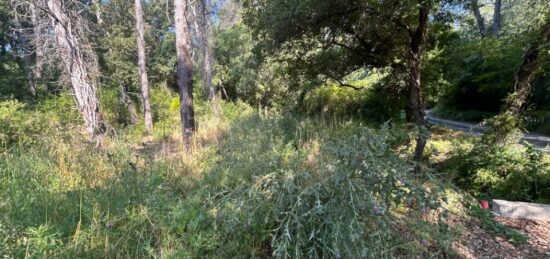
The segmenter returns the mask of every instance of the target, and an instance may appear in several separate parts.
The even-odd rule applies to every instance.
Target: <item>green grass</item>
[[[433,183],[429,174],[419,177],[411,174],[413,166],[398,148],[406,137],[400,127],[374,129],[351,120],[296,117],[292,115],[274,113],[259,115],[257,111],[244,104],[223,103],[221,116],[214,116],[206,103],[197,101],[199,129],[195,138],[193,155],[182,155],[181,150],[177,106],[173,97],[166,98],[159,105],[165,109],[152,137],[144,141],[140,125],[120,130],[116,136],[109,138],[101,150],[87,144],[78,126],[79,121],[62,95],[56,100],[63,105],[55,107],[47,103],[31,106],[7,104],[3,114],[19,124],[3,126],[13,129],[6,134],[0,157],[0,254],[14,257],[95,258],[99,257],[166,258],[197,257],[336,257],[442,256],[449,253],[452,231],[445,222],[449,205],[442,200],[444,186]],[[25,118],[38,118],[30,129]],[[60,122],[70,118],[68,125]]]
[[[1,114],[4,121],[17,122],[1,124],[5,128],[0,156],[0,254],[13,257],[96,258],[100,257],[161,258],[202,257],[227,258],[270,257],[451,257],[456,224],[448,224],[448,218],[467,218],[469,197],[439,178],[440,172],[430,170],[421,175],[413,175],[410,137],[406,127],[393,123],[374,128],[354,119],[339,119],[330,116],[304,117],[282,113],[260,113],[244,103],[222,103],[219,116],[215,116],[206,102],[197,99],[198,130],[195,136],[192,155],[183,154],[180,140],[177,98],[169,92],[153,92],[159,112],[152,137],[144,137],[140,125],[121,128],[99,149],[87,144],[79,126],[79,121],[67,96],[62,95],[48,102],[31,106],[14,103],[3,103]],[[448,132],[433,138],[426,155],[451,154],[457,144],[472,143],[470,138],[446,138]]]

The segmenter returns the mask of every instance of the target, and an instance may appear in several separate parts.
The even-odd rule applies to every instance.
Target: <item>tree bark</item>
[[[193,90],[193,83],[192,79],[193,73],[193,69],[192,58],[190,52],[190,38],[187,21],[186,13],[188,4],[186,0],[174,0],[175,10],[174,16],[176,31],[177,72],[180,102],[180,112],[182,124],[182,132],[184,145],[187,153],[191,153],[191,142],[193,134],[195,130],[195,125],[192,90]]]
[[[479,10],[479,5],[478,0],[471,0],[471,8],[475,17],[478,27],[480,35],[482,38],[486,36],[486,28],[485,21]]]
[[[203,52],[203,78],[205,87],[208,91],[208,96],[211,103],[215,103],[216,99],[216,94],[215,89],[212,83],[212,68],[211,64],[212,56],[212,52],[211,35],[212,35],[207,12],[207,0],[201,0],[202,14],[202,38],[204,47]]]
[[[494,7],[493,23],[492,27],[493,31],[493,35],[498,38],[500,36],[501,20],[501,8],[502,4],[501,0],[495,0]]]
[[[150,101],[149,94],[149,87],[146,64],[146,55],[144,35],[144,29],[143,12],[141,0],[135,0],[136,29],[137,33],[137,41],[139,73],[139,79],[141,87],[142,101],[144,118],[145,130],[150,134],[153,128],[153,124]]]
[[[21,23],[20,24],[18,15],[15,15],[15,25],[16,27],[14,32],[17,44],[14,49],[16,54],[18,54],[24,61],[24,68],[27,80],[28,87],[32,97],[35,98],[36,96],[36,88],[35,79],[33,74],[31,54],[30,55],[29,43],[26,37],[25,37]]]
[[[25,70],[29,89],[29,91],[34,99],[37,95],[36,87],[36,83],[32,67],[33,67],[32,59],[31,58],[30,54],[27,52],[22,54],[23,56],[24,61],[25,65]],[[27,41],[24,38],[20,40],[23,41]]]
[[[98,26],[99,25],[103,25],[103,20],[101,14],[101,4],[100,0],[92,0],[92,4],[94,5],[94,10]]]
[[[550,41],[550,19],[547,18],[544,25],[539,29],[541,29],[539,37],[533,42],[525,54],[523,62],[515,74],[514,91],[506,99],[502,107],[501,113],[488,121],[488,129],[483,136],[483,140],[484,146],[493,147],[500,146],[505,143],[509,139],[509,135],[516,129],[521,126],[520,116],[525,107],[531,93],[531,87],[530,83],[532,78],[541,64],[540,54],[542,46]]]
[[[124,106],[127,111],[129,116],[129,120],[128,122],[133,125],[137,123],[138,119],[138,118],[134,102],[132,100],[128,95],[127,92],[127,88],[125,83],[123,80],[119,80],[119,88],[121,96],[120,99],[121,104]]]
[[[217,107],[215,103],[216,97],[215,89],[212,83],[212,68],[211,64],[212,56],[211,31],[210,29],[207,11],[207,4],[206,0],[201,0],[200,3],[201,9],[201,13],[200,18],[193,6],[191,10],[193,12],[194,20],[194,24],[195,30],[198,34],[201,42],[202,60],[202,77],[204,85],[204,88],[208,94],[208,98],[216,112]]]
[[[38,13],[34,4],[29,5],[31,16],[31,21],[33,28],[33,32],[35,56],[35,64],[33,70],[33,76],[36,82],[42,78],[44,57],[43,48],[40,44],[41,40],[41,34]]]
[[[536,71],[540,66],[541,62],[540,57],[540,47],[550,41],[550,19],[547,19],[541,29],[541,33],[537,40],[535,40],[526,53],[522,64],[517,71],[515,75],[514,92],[510,97],[508,97],[503,111],[511,112],[514,115],[519,115],[528,100],[531,93],[531,80]]]
[[[96,86],[89,76],[89,69],[84,60],[78,38],[74,33],[73,23],[62,1],[63,0],[47,0],[47,7],[48,14],[53,23],[55,36],[57,44],[57,51],[61,59],[70,79],[72,90],[76,100],[77,106],[83,117],[86,129],[91,139],[99,145],[106,130],[106,126],[103,120],[100,109],[100,105],[98,100]]]
[[[427,34],[429,6],[421,6],[419,10],[419,16],[418,25],[415,31],[411,33],[411,39],[409,47],[409,55],[408,59],[409,69],[408,94],[408,103],[406,109],[406,118],[408,122],[413,122],[421,129],[426,126],[425,115],[425,109],[421,93],[421,75],[422,53],[422,46]],[[423,156],[423,152],[426,145],[427,139],[426,135],[421,131],[417,137],[417,141],[415,149],[414,160],[419,163],[421,162]],[[421,168],[417,165],[416,172]]]

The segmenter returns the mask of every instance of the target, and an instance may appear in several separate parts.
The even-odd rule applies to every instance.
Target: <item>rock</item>
[[[532,203],[520,202],[513,202],[502,200],[493,200],[492,210],[496,213],[503,217],[516,218],[536,220],[545,221],[550,221],[550,205]]]

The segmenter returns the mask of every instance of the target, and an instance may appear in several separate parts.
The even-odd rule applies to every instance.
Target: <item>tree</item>
[[[33,75],[35,82],[36,82],[42,78],[43,70],[44,57],[44,53],[43,46],[41,46],[42,41],[40,35],[41,35],[41,31],[39,19],[39,13],[36,9],[36,7],[34,4],[30,4],[29,7],[31,19],[31,24],[33,28],[33,34],[34,44],[33,42],[35,53],[35,65],[33,71]]]
[[[471,1],[470,5],[477,23],[479,31],[479,33],[482,38],[486,36],[486,30],[485,21],[482,15],[481,14],[478,0],[471,0]]]
[[[202,41],[203,49],[203,79],[205,87],[208,92],[208,97],[211,103],[215,103],[216,96],[216,92],[214,87],[212,83],[212,54],[213,50],[212,43],[212,31],[208,14],[208,10],[207,6],[208,2],[207,0],[201,0],[201,13],[202,19],[200,32]]]
[[[190,49],[190,36],[188,28],[186,13],[189,6],[187,0],[174,0],[175,9],[174,18],[176,33],[177,72],[180,104],[180,112],[182,127],[183,140],[186,152],[191,153],[191,142],[195,129],[195,123],[193,103],[193,97],[192,93],[193,89],[193,64]]]
[[[213,58],[213,37],[209,14],[208,10],[209,6],[209,1],[205,0],[200,0],[196,5],[192,5],[191,9],[193,16],[194,29],[196,33],[198,44],[197,48],[201,54],[200,53],[200,58],[195,60],[200,60],[201,66],[202,78],[204,89],[207,93],[210,102],[215,112],[216,110],[216,92],[212,82],[213,72],[212,60]],[[197,11],[197,4],[200,9],[200,15]],[[195,55],[197,58],[199,55]]]
[[[153,128],[153,124],[149,94],[149,84],[147,75],[146,60],[145,42],[144,35],[144,26],[142,5],[141,0],[135,0],[136,32],[137,30],[137,42],[139,70],[139,80],[141,87],[142,104],[143,108],[145,129],[149,134]]]
[[[428,27],[428,16],[430,8],[431,7],[425,4],[420,4],[418,11],[418,24],[414,32],[410,32],[410,40],[408,62],[409,69],[408,92],[408,101],[406,109],[406,113],[407,121],[416,123],[416,125],[422,128],[426,126],[425,115],[425,108],[421,91],[421,74],[423,46],[427,33]],[[417,139],[414,157],[415,161],[420,162],[422,159],[424,149],[427,141],[427,137],[421,131]],[[417,167],[418,172],[419,167]]]
[[[532,78],[540,66],[542,61],[541,58],[541,47],[550,42],[550,18],[547,17],[540,29],[540,34],[534,42],[530,46],[525,55],[522,63],[515,75],[514,90],[515,92],[509,97],[507,99],[504,110],[512,113],[517,116],[525,107],[525,105],[531,92],[531,82]]]
[[[490,128],[483,138],[490,144],[496,144],[500,143],[507,138],[509,134],[520,126],[520,116],[523,111],[531,93],[531,82],[533,77],[536,73],[542,63],[541,55],[543,55],[542,48],[550,42],[550,15],[547,13],[539,30],[539,34],[533,42],[525,54],[522,63],[515,74],[514,88],[514,92],[507,97],[502,109],[501,113],[490,121]]]
[[[35,98],[36,96],[36,88],[35,75],[32,69],[33,65],[32,63],[30,46],[29,41],[25,35],[23,26],[20,21],[19,16],[17,10],[15,10],[15,19],[14,39],[15,39],[13,48],[14,52],[23,58],[24,62],[24,67],[26,75],[27,80],[27,84],[32,97]]]
[[[81,44],[77,33],[78,31],[76,17],[71,15],[67,5],[63,0],[46,0],[45,3],[41,1],[36,2],[32,2],[38,9],[45,10],[51,21],[58,49],[57,50],[58,54],[63,62],[64,67],[70,81],[77,106],[83,117],[85,126],[91,140],[100,145],[102,137],[106,130],[106,125],[102,116],[95,83],[91,78],[89,63],[84,57]]]
[[[391,0],[379,1],[364,0],[360,1],[313,1],[299,2],[287,0],[244,0],[244,22],[253,29],[257,39],[266,39],[260,42],[261,52],[268,54],[277,51],[293,58],[290,63],[314,80],[320,76],[344,86],[349,86],[342,81],[347,75],[361,68],[375,68],[394,67],[397,74],[403,74],[406,79],[403,87],[406,91],[407,104],[405,108],[408,122],[413,122],[421,129],[425,127],[424,112],[424,103],[422,99],[421,65],[424,41],[427,35],[430,11],[441,1],[395,1]],[[419,134],[414,159],[420,163],[427,138],[427,134]],[[401,84],[401,80],[396,80],[396,84]]]
[[[493,29],[493,34],[495,37],[499,37],[500,36],[501,22],[501,14],[502,4],[502,0],[495,0],[494,6],[493,23],[492,27]]]
[[[478,0],[470,0],[470,7],[474,15],[478,28],[481,38],[483,38],[490,34],[496,37],[500,36],[501,24],[501,20],[502,0],[495,0],[494,4],[493,15],[492,32],[488,33],[486,28],[485,19],[481,13],[480,9],[480,5]]]

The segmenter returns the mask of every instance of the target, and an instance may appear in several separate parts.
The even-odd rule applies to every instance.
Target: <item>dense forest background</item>
[[[456,256],[461,229],[473,224],[530,252],[526,235],[497,223],[489,212],[478,209],[476,198],[550,203],[550,166],[546,148],[519,141],[524,131],[550,136],[550,3],[546,0],[342,0],[338,1],[282,0],[0,0],[0,254],[10,257],[169,257],[317,257],[354,258]],[[480,137],[429,124],[425,114],[446,119],[479,123],[485,130]]]

